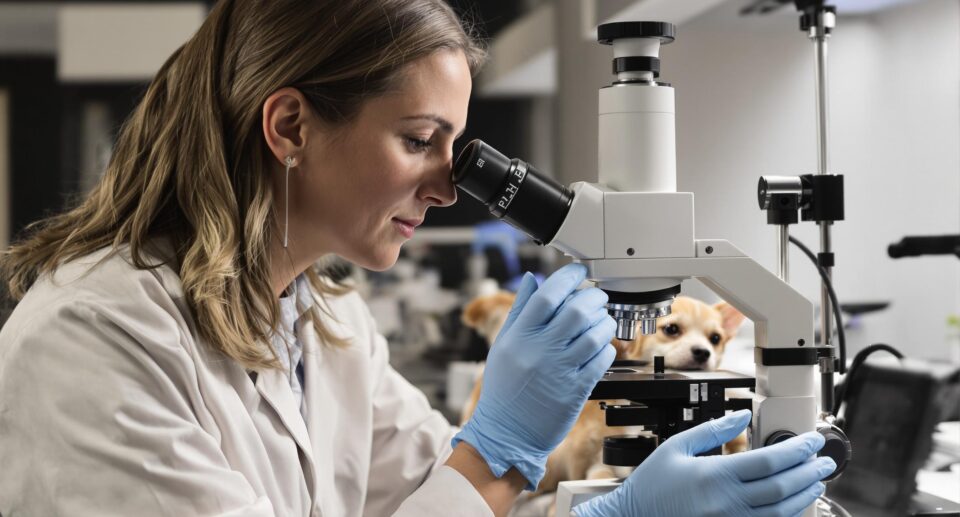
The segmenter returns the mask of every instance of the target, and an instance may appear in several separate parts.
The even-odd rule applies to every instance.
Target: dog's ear
[[[722,326],[729,339],[737,334],[737,332],[745,317],[741,312],[725,301],[721,301],[713,306],[721,314],[722,320]]]
[[[476,329],[484,320],[489,309],[489,296],[482,296],[474,299],[465,306],[461,315],[461,320],[464,325],[470,328]]]
[[[465,306],[461,315],[461,320],[465,326],[478,330],[498,307],[504,307],[507,311],[511,306],[515,298],[515,294],[503,291],[501,291],[490,295],[480,296],[474,299]]]

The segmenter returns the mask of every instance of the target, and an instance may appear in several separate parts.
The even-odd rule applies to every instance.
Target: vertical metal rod
[[[828,115],[827,41],[828,35],[826,30],[824,17],[833,15],[820,10],[817,14],[816,26],[811,28],[811,36],[815,44],[815,70],[817,122],[818,175],[830,174],[828,142],[829,138]],[[832,338],[832,309],[827,284],[822,281],[821,290],[821,312],[820,317],[821,341],[823,346],[831,346]],[[831,253],[831,222],[819,222],[821,253]],[[832,278],[832,267],[825,267],[828,278]]]
[[[778,225],[778,265],[779,263],[778,275],[782,281],[789,283],[789,225]]]
[[[821,295],[821,333],[823,346],[831,346],[833,330],[832,327],[832,306],[828,288],[826,282],[822,282]],[[821,253],[831,253],[831,230],[829,222],[820,222]],[[832,267],[823,266],[827,276],[832,282],[833,276]]]
[[[818,19],[817,33],[813,37],[815,45],[815,70],[816,92],[818,160],[818,174],[829,174],[829,163],[828,142],[829,138],[828,117],[828,109],[827,52],[827,37],[823,23],[822,12]]]

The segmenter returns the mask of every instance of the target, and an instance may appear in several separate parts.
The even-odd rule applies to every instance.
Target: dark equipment
[[[842,426],[856,451],[862,451],[848,466],[844,475],[828,485],[827,495],[838,502],[854,516],[895,517],[929,515],[954,515],[960,517],[960,505],[926,494],[915,493],[917,472],[930,454],[934,428],[960,404],[960,369],[946,364],[901,358],[899,362],[864,362],[850,372],[849,385],[844,387],[841,397],[846,405]],[[941,508],[940,513],[930,513],[935,508]]]
[[[896,243],[889,245],[888,250],[889,257],[896,259],[906,257],[929,255],[953,255],[960,259],[960,235],[942,235],[940,236],[909,236],[905,237]]]

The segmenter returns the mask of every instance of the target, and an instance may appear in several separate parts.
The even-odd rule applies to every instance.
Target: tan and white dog
[[[666,368],[686,370],[715,370],[721,361],[726,345],[736,333],[745,316],[724,301],[712,306],[696,299],[680,296],[673,302],[671,315],[658,319],[656,333],[648,336],[638,335],[632,342],[615,340],[611,343],[617,348],[617,359],[627,359],[652,361],[654,356],[663,356]],[[603,413],[596,401],[588,401],[568,436],[548,458],[546,473],[538,488],[538,492],[552,492],[560,481],[614,477],[615,471],[601,463],[603,437],[625,433],[622,428],[606,427]],[[492,295],[478,297],[466,306],[462,315],[463,324],[475,329],[492,345],[504,322],[515,297],[511,293],[499,292]],[[466,422],[472,414],[480,395],[483,380],[479,378],[461,414],[461,423]],[[733,453],[746,447],[745,438],[738,443],[731,442],[729,451]]]
[[[623,358],[652,362],[655,356],[663,356],[666,368],[684,370],[699,370],[712,371],[718,368],[728,341],[735,335],[744,318],[740,312],[725,302],[721,302],[712,306],[692,298],[680,296],[673,302],[671,314],[657,320],[657,333],[647,336],[638,335],[634,341],[627,343]]]

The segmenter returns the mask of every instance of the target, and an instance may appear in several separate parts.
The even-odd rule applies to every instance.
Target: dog
[[[712,371],[718,368],[727,344],[735,335],[744,318],[743,314],[724,301],[712,306],[690,297],[680,296],[673,301],[670,315],[657,319],[657,333],[646,336],[640,335],[626,345],[625,358],[644,361],[652,364],[654,356],[663,356],[665,368],[681,370],[699,370]]]
[[[744,318],[743,314],[725,302],[710,305],[692,298],[681,296],[674,299],[671,315],[657,319],[657,333],[645,336],[639,335],[632,341],[613,340],[612,344],[617,350],[617,360],[628,359],[652,362],[654,356],[663,356],[665,367],[680,370],[717,370],[727,344],[735,335]],[[554,492],[559,482],[569,480],[623,477],[630,472],[602,464],[602,440],[607,435],[624,434],[624,429],[607,427],[602,409],[596,401],[588,401],[569,434],[548,458],[546,473],[536,493]],[[476,330],[492,347],[515,299],[514,294],[502,291],[492,295],[482,296],[471,301],[464,309],[461,319],[465,325]],[[467,421],[475,409],[482,386],[482,376],[477,381],[461,413],[461,426]],[[742,435],[723,448],[728,454],[746,449],[746,437]]]

